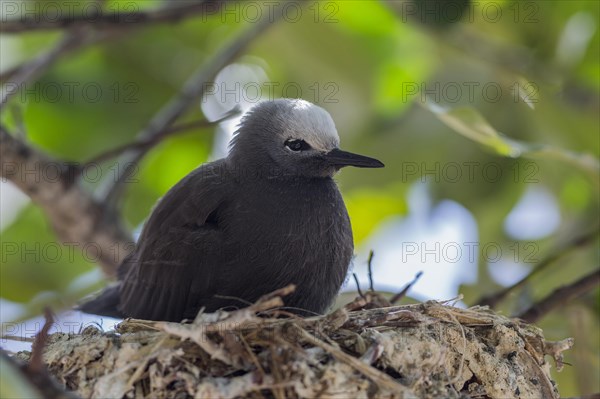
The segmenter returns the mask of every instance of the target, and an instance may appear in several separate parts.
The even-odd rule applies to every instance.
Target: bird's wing
[[[206,164],[192,172],[177,184],[160,200],[143,229],[137,248],[128,263],[128,270],[121,283],[119,311],[129,317],[157,320],[180,321],[185,317],[194,317],[189,312],[196,309],[203,296],[208,295],[211,279],[211,271],[216,267],[219,260],[221,237],[218,221],[219,208],[224,202],[229,187],[222,171],[223,162],[217,162]]]

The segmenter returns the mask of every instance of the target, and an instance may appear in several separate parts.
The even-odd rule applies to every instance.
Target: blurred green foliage
[[[599,3],[595,1],[458,1],[459,8],[448,8],[449,1],[346,1],[311,3],[304,7],[300,20],[282,20],[256,39],[239,61],[263,66],[277,97],[289,95],[284,89],[290,81],[302,89],[297,95],[326,107],[336,122],[344,148],[382,158],[387,167],[377,173],[358,170],[344,171],[338,178],[352,219],[357,244],[366,239],[382,220],[407,213],[406,193],[411,185],[422,179],[422,169],[450,163],[493,163],[500,166],[503,176],[492,182],[476,172],[474,180],[464,178],[454,181],[442,178],[430,180],[433,200],[452,199],[466,207],[476,217],[481,242],[514,242],[502,229],[504,219],[527,188],[536,184],[549,190],[558,200],[562,220],[559,230],[537,242],[541,255],[599,223],[598,160],[600,153],[600,66]],[[132,141],[149,120],[177,91],[192,72],[252,23],[244,20],[241,7],[231,14],[138,27],[64,57],[13,99],[10,109],[2,111],[2,121],[15,130],[21,113],[28,139],[38,147],[58,158],[81,163],[104,151]],[[150,151],[127,189],[121,209],[131,230],[143,223],[156,200],[189,171],[209,159],[214,142],[213,129],[200,129],[170,138]],[[563,396],[600,391],[598,291],[576,301],[540,322],[550,340],[575,335],[579,340],[566,360],[576,366],[556,376]],[[25,304],[44,291],[63,293],[74,279],[95,266],[75,249],[50,262],[49,256],[24,256],[20,250],[15,254],[3,251],[0,284],[2,298]],[[501,309],[510,314],[598,266],[599,254],[595,245],[577,252],[534,279],[529,287],[512,295]],[[50,246],[56,241],[41,211],[29,204],[2,234],[2,242],[32,248]],[[61,39],[61,32],[43,32],[1,36],[2,71],[29,60]],[[463,288],[466,304],[500,288],[481,263],[478,284]],[[141,9],[156,6],[162,2],[107,1],[105,6],[135,4]],[[523,178],[528,162],[523,156],[535,159],[535,182]],[[116,166],[109,162],[102,165],[103,177],[110,179]],[[202,119],[199,105],[181,121]],[[83,93],[82,86],[100,87],[102,94]],[[448,17],[451,10],[461,10],[461,18]],[[418,166],[419,174],[407,173],[408,166]],[[69,84],[76,84],[73,99],[68,94]],[[429,10],[424,17],[418,11]]]

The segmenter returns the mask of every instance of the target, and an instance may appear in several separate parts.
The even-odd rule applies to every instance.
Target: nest
[[[236,398],[240,397],[257,398],[411,398],[415,397],[476,398],[558,398],[557,387],[550,377],[550,366],[544,355],[554,358],[557,368],[562,368],[562,352],[572,346],[572,339],[548,343],[538,328],[495,314],[486,308],[459,309],[447,303],[429,302],[413,305],[393,306],[371,293],[328,315],[310,318],[282,317],[282,298],[294,288],[288,287],[264,297],[254,305],[232,312],[200,313],[192,323],[172,323],[127,319],[117,326],[116,331],[105,332],[90,326],[79,334],[56,333],[48,337],[43,357],[49,371],[68,389],[86,398]]]

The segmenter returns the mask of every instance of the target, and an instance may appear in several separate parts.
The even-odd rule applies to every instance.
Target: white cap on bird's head
[[[272,101],[263,101],[254,106],[244,117],[232,141],[228,160],[240,166],[273,170],[274,165],[285,175],[298,175],[310,177],[329,177],[342,167],[349,166],[372,168],[384,167],[383,163],[375,159],[339,150],[339,137],[333,120],[328,112],[322,108],[307,101],[299,99],[279,99]]]

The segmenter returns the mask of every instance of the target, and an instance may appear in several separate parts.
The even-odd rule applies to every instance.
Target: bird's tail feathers
[[[109,317],[120,318],[124,318],[124,315],[117,309],[120,301],[120,297],[119,293],[120,289],[120,282],[104,289],[98,296],[90,300],[79,305],[76,309],[86,313],[95,314]]]

